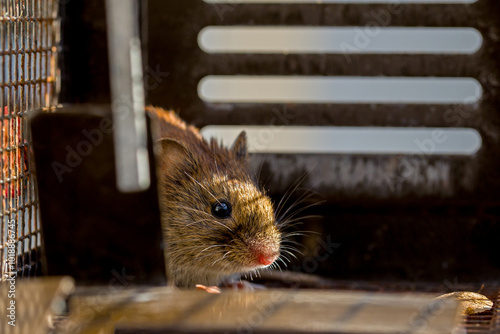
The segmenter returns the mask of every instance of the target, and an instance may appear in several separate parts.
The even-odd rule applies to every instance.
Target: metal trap
[[[491,311],[463,318],[459,329],[471,333],[500,332],[498,297],[500,262],[496,246],[500,228],[499,121],[498,114],[500,5],[496,0],[438,1],[284,1],[150,0],[137,2],[132,20],[139,23],[146,103],[177,110],[185,120],[201,128],[204,136],[215,136],[228,144],[242,128],[249,134],[252,167],[276,203],[285,196],[287,208],[301,202],[303,215],[320,215],[305,219],[299,229],[316,232],[293,239],[303,246],[287,266],[291,271],[322,276],[327,281],[301,282],[300,287],[392,293],[397,291],[442,293],[462,289],[480,291],[496,303]],[[2,1],[0,100],[2,127],[0,255],[3,281],[13,273],[25,277],[45,273],[70,274],[80,283],[99,282],[100,272],[91,272],[95,252],[83,261],[81,245],[69,229],[59,228],[57,219],[45,218],[42,226],[38,214],[39,198],[33,176],[33,161],[26,121],[29,111],[53,112],[60,101],[64,111],[73,110],[83,119],[67,120],[66,135],[78,132],[77,125],[94,111],[101,114],[115,103],[109,78],[108,44],[104,1]],[[150,261],[143,272],[161,272],[164,265],[155,251],[140,253]],[[15,233],[16,257],[8,257],[10,225]],[[43,177],[40,196],[57,193]],[[45,137],[42,125],[35,134],[49,142],[56,137]],[[57,113],[40,119],[55,120],[69,114]],[[103,159],[113,151],[110,146],[99,155]],[[51,134],[62,134],[53,123]],[[51,171],[40,167],[38,177]],[[75,248],[62,253],[61,246]],[[91,170],[92,160],[81,177]],[[260,279],[271,287],[276,283]],[[67,266],[69,258],[77,259]]]

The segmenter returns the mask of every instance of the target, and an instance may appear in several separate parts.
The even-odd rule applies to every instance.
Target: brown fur
[[[162,223],[167,246],[166,253],[168,277],[180,286],[192,286],[196,284],[215,285],[231,275],[256,270],[265,266],[259,264],[255,250],[268,254],[278,253],[281,241],[281,233],[276,225],[272,202],[256,185],[249,173],[247,165],[248,156],[246,146],[246,137],[244,132],[240,135],[231,149],[224,148],[214,140],[206,142],[195,127],[186,125],[175,113],[158,108],[147,107],[148,114],[159,122],[160,134],[157,151],[160,203],[162,210]],[[214,203],[226,199],[232,206],[231,217],[224,219],[216,218],[211,211]]]

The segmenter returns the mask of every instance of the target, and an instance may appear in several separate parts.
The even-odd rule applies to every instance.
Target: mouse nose
[[[258,255],[258,262],[262,265],[271,265],[277,258],[279,254],[279,253],[270,254],[260,253],[262,254]]]
[[[264,266],[270,265],[278,258],[279,254],[279,248],[268,245],[253,244],[249,247],[251,252],[254,256],[255,261],[257,265],[266,265]]]

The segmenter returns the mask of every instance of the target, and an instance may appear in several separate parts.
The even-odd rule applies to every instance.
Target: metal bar
[[[106,10],[108,29],[108,41],[110,72],[110,78],[114,124],[115,155],[117,172],[117,185],[119,190],[123,192],[132,192],[145,190],[149,188],[150,184],[146,129],[146,119],[144,109],[144,98],[140,41],[138,31],[139,24],[137,15],[138,7],[135,0],[106,0]]]

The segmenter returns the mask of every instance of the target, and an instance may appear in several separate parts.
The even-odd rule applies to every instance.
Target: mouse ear
[[[246,161],[248,157],[247,142],[246,132],[242,131],[238,136],[231,148],[231,149],[235,154],[237,159],[240,160]]]
[[[166,171],[169,175],[171,171],[177,168],[178,170],[182,165],[183,169],[188,168],[193,166],[193,158],[191,154],[184,144],[176,140],[165,138],[157,141],[154,148],[156,159],[157,157],[157,162],[161,170]]]

